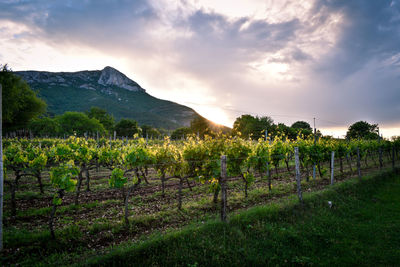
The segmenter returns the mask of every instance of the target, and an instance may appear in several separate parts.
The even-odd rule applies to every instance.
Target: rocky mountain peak
[[[92,107],[96,106],[107,110],[117,120],[124,118],[131,118],[138,121],[141,124],[151,125],[155,127],[169,129],[174,129],[185,126],[190,126],[190,122],[199,116],[193,109],[172,102],[159,99],[147,94],[141,86],[117,70],[111,67],[106,67],[101,70],[86,70],[74,72],[20,71],[15,72],[15,74],[26,80],[31,88],[48,103],[48,109],[49,113],[57,115],[69,111],[79,111],[88,110]]]
[[[117,86],[126,89],[130,91],[138,92],[139,91],[145,91],[145,90],[141,88],[138,84],[130,79],[125,75],[117,70],[109,66],[106,66],[101,72],[100,76],[98,80],[98,84],[100,84],[104,86],[111,85]]]

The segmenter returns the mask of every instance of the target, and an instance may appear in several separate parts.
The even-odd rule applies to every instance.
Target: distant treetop
[[[378,124],[369,124],[368,122],[362,121],[358,121],[350,126],[348,129],[346,136],[347,139],[378,139]]]

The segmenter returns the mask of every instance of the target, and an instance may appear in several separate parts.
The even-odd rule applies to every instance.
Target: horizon
[[[273,117],[275,124],[280,122],[290,125],[296,121],[306,121],[313,127],[313,118],[316,117],[316,127],[325,135],[342,138],[350,125],[358,121],[364,121],[379,125],[382,134],[387,138],[400,134],[400,82],[400,1],[365,2],[353,0],[344,2],[316,0],[310,1],[262,1],[256,0],[233,4],[228,1],[179,1],[173,4],[166,1],[139,0],[132,3],[124,1],[71,1],[63,3],[55,3],[51,1],[8,1],[0,4],[0,63],[9,65],[13,71],[31,70],[72,72],[86,70],[99,70],[106,66],[111,66],[139,84],[152,96],[172,101],[192,108],[201,115],[214,122],[231,127],[236,118],[244,114]]]

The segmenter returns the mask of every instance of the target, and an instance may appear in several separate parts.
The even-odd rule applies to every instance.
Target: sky
[[[113,0],[19,0],[0,0],[0,64],[7,64],[14,70],[73,71],[86,70],[102,70],[106,65],[116,68],[141,85],[151,95],[189,106],[210,120],[232,127],[234,120],[242,114],[272,117],[276,123],[281,122],[289,125],[298,120],[309,122],[313,127],[313,118],[316,118],[316,127],[324,133],[342,138],[350,124],[361,120],[378,125],[385,138],[400,134],[400,0],[241,0]]]

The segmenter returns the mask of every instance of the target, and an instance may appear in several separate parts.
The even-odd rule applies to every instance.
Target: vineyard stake
[[[269,162],[267,159],[266,166],[266,175],[269,182],[270,175]],[[266,129],[265,134],[265,140],[267,143],[268,139],[268,132]]]
[[[295,154],[295,161],[296,175],[297,187],[297,191],[300,203],[303,204],[303,201],[301,187],[301,183],[300,166],[299,155],[299,151],[298,147],[296,147],[294,148]]]
[[[226,181],[227,171],[226,173],[227,166],[226,159],[226,155],[222,155],[221,158],[221,176],[220,180],[221,190],[221,220],[224,222],[226,222],[227,214],[226,216],[227,204],[227,196]]]
[[[331,156],[331,185],[335,184],[334,183],[334,157],[335,153],[336,152],[332,151]]]
[[[357,147],[357,165],[358,173],[358,177],[361,178],[361,173],[360,158],[360,154],[359,147]]]
[[[0,251],[2,251],[3,247],[3,181],[4,177],[3,176],[3,158],[2,139],[2,86],[0,83]]]
[[[381,140],[382,139],[380,135],[379,136],[378,138],[379,142],[379,159],[380,169],[382,169],[383,165],[382,151]],[[378,129],[378,134],[379,132],[379,127]]]
[[[313,164],[313,178],[315,181],[316,177],[316,166],[317,165]]]
[[[316,134],[315,119],[316,118],[313,118],[314,122],[314,147],[316,144],[317,138]],[[315,181],[316,177],[316,165],[314,161],[313,163],[313,178]]]

